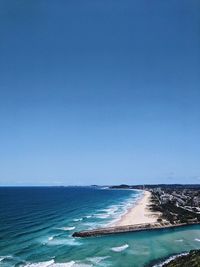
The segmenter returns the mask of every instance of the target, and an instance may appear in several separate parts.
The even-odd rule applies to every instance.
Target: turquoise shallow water
[[[120,214],[124,212],[130,202],[134,203],[140,196],[142,192],[135,191],[98,189],[91,187],[70,187],[66,188],[0,188],[0,266],[4,267],[17,266],[31,266],[35,267],[40,266],[58,267],[71,266],[75,267],[88,266],[119,266],[140,267],[145,266],[151,262],[168,256],[172,254],[180,253],[191,249],[200,248],[200,226],[196,226],[181,228],[174,230],[169,230],[121,234],[109,236],[83,239],[72,238],[72,233],[77,230],[92,228],[108,224],[117,218]]]

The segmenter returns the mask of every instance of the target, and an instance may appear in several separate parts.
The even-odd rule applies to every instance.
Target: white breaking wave
[[[60,230],[66,231],[70,231],[75,229],[75,226],[71,227],[67,227],[57,228]]]
[[[46,267],[51,266],[54,262],[54,260],[50,260],[50,261],[35,263],[29,263],[24,266],[28,267]]]
[[[97,213],[93,216],[100,219],[105,219],[110,217],[114,217],[112,216],[117,215],[117,211],[119,210],[120,204],[118,205],[113,205],[107,208],[99,210],[99,213]]]
[[[154,265],[153,267],[162,267],[166,264],[176,259],[177,258],[178,258],[182,256],[188,255],[190,253],[183,253],[178,255],[172,256],[163,262],[159,264]]]
[[[99,214],[95,214],[96,219],[97,218],[104,219],[109,217],[110,216],[112,215],[108,214],[101,213]]]
[[[75,262],[73,261],[69,261],[71,262],[63,263],[55,263],[49,267],[53,266],[51,267],[70,267],[74,266]]]
[[[97,257],[87,258],[87,260],[94,264],[97,264],[104,260],[108,258],[110,258],[110,256],[104,256],[100,257]]]
[[[200,242],[200,239],[199,238],[195,238],[195,241]]]
[[[118,210],[119,206],[120,205],[113,205],[107,208],[102,210],[103,211],[107,213],[112,215],[113,214]]]
[[[11,256],[0,256],[0,262],[4,260],[5,259],[10,259],[14,257]]]
[[[49,241],[53,240],[54,236],[52,236],[48,238]]]
[[[76,218],[78,219],[73,219],[74,222],[82,221],[84,219],[82,218]]]
[[[106,224],[102,223],[93,222],[89,222],[87,223],[83,223],[82,225],[87,227],[89,229],[93,229],[101,227],[102,227]]]
[[[84,217],[87,218],[87,219],[92,217],[92,215],[88,215]]]
[[[129,246],[130,245],[126,244],[118,247],[112,247],[111,250],[115,252],[119,252],[123,251],[129,247]]]
[[[75,264],[71,266],[75,267],[93,267],[93,265],[84,263],[73,263]]]
[[[178,239],[176,240],[174,241],[176,242],[183,242],[183,239]]]
[[[63,263],[55,263],[54,260],[50,260],[50,261],[35,263],[29,263],[23,266],[28,267],[92,267],[92,265],[79,262],[72,261]]]
[[[61,238],[57,239],[54,239],[50,242],[45,245],[51,246],[58,245],[65,245],[74,246],[78,246],[82,245],[82,243],[76,239],[74,238]]]
[[[107,226],[111,226],[121,219],[122,216],[127,213],[127,211],[137,203],[139,199],[143,196],[143,192],[142,191],[138,191],[138,194],[135,194],[135,193],[129,197],[127,199],[116,205],[113,205],[111,206],[107,209],[111,216],[112,219],[113,220],[108,223],[107,222]],[[134,191],[136,191],[135,189]]]

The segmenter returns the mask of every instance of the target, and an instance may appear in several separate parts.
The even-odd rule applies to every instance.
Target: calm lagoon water
[[[134,203],[141,195],[141,191],[117,190],[101,189],[93,187],[41,187],[3,188],[0,188],[0,266],[4,267],[17,266],[28,266],[35,267],[39,266],[58,267],[71,266],[75,267],[104,266],[114,266],[141,267],[146,266],[151,262],[168,256],[172,254],[181,253],[193,249],[200,248],[200,226],[193,226],[182,228],[175,230],[169,230],[121,234],[108,236],[83,239],[71,237],[73,232],[79,230],[93,228],[107,225],[124,213],[131,203]]]

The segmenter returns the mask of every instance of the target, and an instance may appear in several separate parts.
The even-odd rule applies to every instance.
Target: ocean
[[[76,231],[106,226],[113,222],[131,206],[141,195],[143,191],[129,190],[112,190],[104,188],[90,187],[0,187],[0,267],[19,266],[40,267],[64,267],[115,266],[140,267],[147,266],[152,262],[156,262],[173,254],[181,253],[193,249],[200,249],[200,226],[192,226],[176,229],[170,229],[120,234],[101,237],[92,237],[83,239],[79,238],[73,238],[72,233]]]

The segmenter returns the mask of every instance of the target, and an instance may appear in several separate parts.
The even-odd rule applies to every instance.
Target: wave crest
[[[115,252],[119,252],[123,251],[129,247],[129,246],[130,245],[126,244],[118,247],[112,247],[111,250]]]
[[[81,263],[73,261],[62,263],[55,263],[55,261],[54,260],[50,260],[50,261],[34,263],[29,263],[24,266],[27,267],[92,267],[92,265],[83,263]]]

